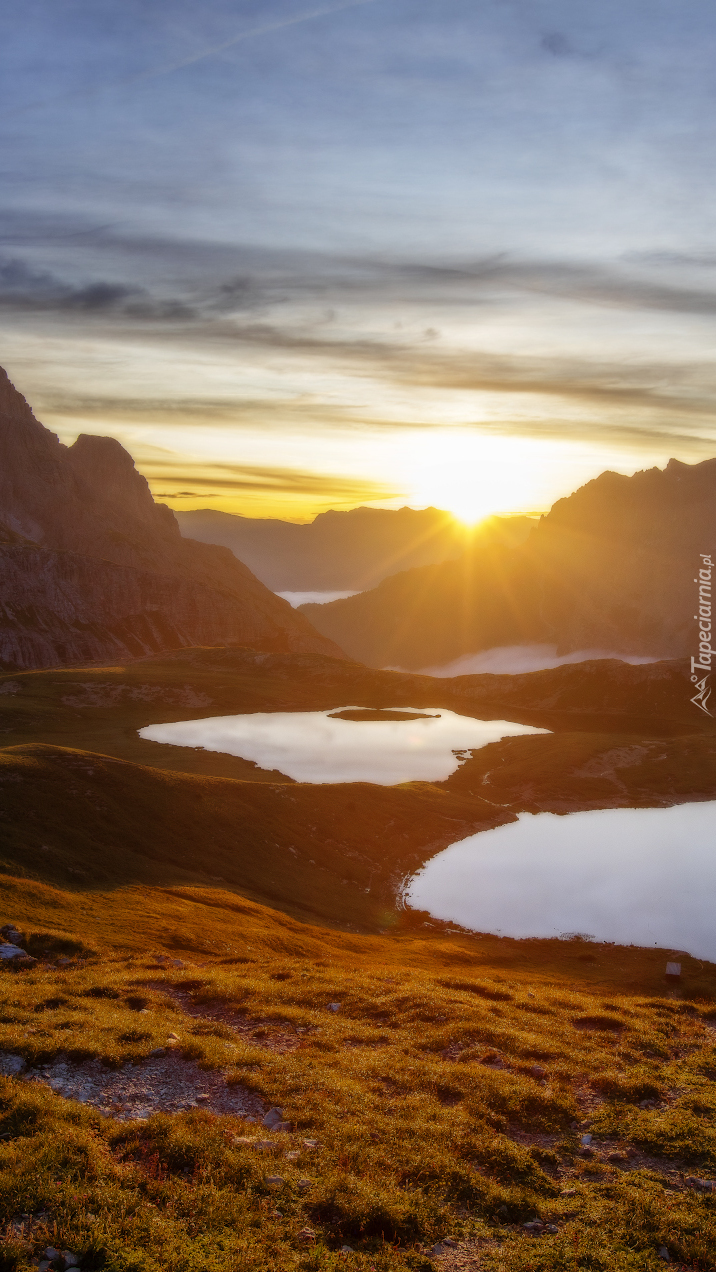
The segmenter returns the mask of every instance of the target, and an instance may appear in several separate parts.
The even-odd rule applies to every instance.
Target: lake
[[[362,782],[389,785],[410,781],[443,781],[458,769],[468,752],[505,737],[549,732],[545,730],[502,720],[479,720],[439,708],[404,708],[373,710],[353,706],[324,711],[256,713],[218,717],[147,726],[139,731],[140,737],[153,741],[226,753],[256,762],[262,769],[276,770],[297,781],[316,783]]]
[[[713,914],[716,891],[716,802],[699,802],[664,808],[598,810],[562,815],[521,813],[517,822],[473,835],[437,854],[410,882],[403,897],[410,905],[474,930],[516,937],[551,937],[577,932],[604,941],[685,951],[716,962],[716,925]]]

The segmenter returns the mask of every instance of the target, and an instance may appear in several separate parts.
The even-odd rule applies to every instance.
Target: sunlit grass
[[[82,940],[71,967],[5,974],[0,980],[0,1050],[22,1054],[30,1064],[99,1057],[105,1065],[140,1064],[174,1032],[180,1053],[282,1108],[292,1132],[273,1136],[275,1147],[262,1153],[239,1139],[268,1133],[243,1121],[198,1110],[123,1124],[22,1080],[1,1081],[0,1196],[5,1217],[45,1216],[6,1244],[4,1268],[21,1269],[42,1244],[82,1251],[83,1266],[152,1272],[156,1269],[321,1268],[429,1268],[429,1248],[444,1235],[480,1249],[484,1266],[497,1269],[656,1268],[661,1245],[691,1267],[706,1269],[716,1244],[716,1198],[682,1190],[673,1166],[712,1176],[716,1171],[714,1075],[716,1071],[710,1004],[544,982],[515,968],[507,975],[483,965],[457,976],[445,974],[444,943],[434,942],[435,966],[409,966],[415,944],[365,938],[362,951],[341,951],[339,933],[294,958],[269,948],[277,933],[267,911],[262,930],[258,906],[253,916],[254,953],[234,962],[161,970],[152,956],[90,952]],[[649,1154],[637,1171],[609,1163],[607,1149]],[[280,1054],[270,1048],[273,1028],[296,1033],[296,1049]],[[208,1022],[178,1006],[176,990],[189,994],[192,1013],[222,1008],[224,1022]],[[535,1239],[520,1226],[539,1215],[558,1232]],[[232,1032],[231,1020],[270,1022],[249,1039]],[[599,1152],[583,1158],[580,1136],[587,1122]],[[429,964],[431,942],[421,943],[421,962]],[[40,933],[31,939],[35,949],[53,939]]]

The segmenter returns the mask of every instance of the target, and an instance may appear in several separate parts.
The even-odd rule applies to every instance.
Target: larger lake
[[[599,810],[568,814],[521,814],[517,822],[470,836],[438,854],[411,880],[404,897],[410,905],[475,930],[517,937],[551,937],[577,932],[621,944],[656,945],[716,961],[716,922],[713,911],[716,892],[716,801],[664,808]]]
[[[316,783],[366,782],[389,785],[410,781],[440,781],[454,773],[468,752],[508,736],[544,733],[548,730],[501,720],[483,721],[438,708],[403,708],[375,710],[349,706],[328,711],[255,713],[147,726],[139,731],[142,738],[156,742],[201,748],[252,760],[264,769],[275,770],[298,781]]]

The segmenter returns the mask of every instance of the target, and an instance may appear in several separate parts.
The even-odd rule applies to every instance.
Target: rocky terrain
[[[68,448],[36,421],[28,404],[0,371],[0,666],[26,668],[120,659],[188,645],[242,643],[261,649],[329,652],[340,657],[342,652],[254,577],[228,550],[183,539],[171,510],[153,500],[147,484],[124,449],[110,437],[81,436]]]
[[[685,657],[698,651],[695,578],[703,555],[716,549],[716,459],[689,466],[672,459],[664,470],[652,469],[629,477],[607,472],[558,503],[539,521],[521,546],[478,542],[458,559],[395,574],[371,591],[326,605],[305,605],[300,608],[320,630],[354,657],[372,666],[417,669],[444,665],[463,655],[494,647],[539,644],[556,645],[559,653],[591,649],[664,658]]]

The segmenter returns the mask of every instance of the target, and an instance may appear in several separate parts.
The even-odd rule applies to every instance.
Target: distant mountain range
[[[299,524],[273,519],[250,518],[207,509],[175,513],[183,535],[189,538],[228,547],[259,579],[274,591],[340,591],[368,589],[402,570],[441,562],[461,556],[476,535],[447,513],[434,508],[390,510],[362,507],[346,511],[330,511],[318,515],[312,523]],[[513,543],[525,538],[532,524],[529,518],[491,518],[478,529],[478,537]]]
[[[459,559],[401,572],[361,595],[324,605],[305,605],[300,608],[322,633],[339,644],[349,655],[375,667],[396,666],[411,670],[444,665],[462,656],[493,647],[549,643],[561,653],[590,648],[669,659],[698,652],[695,576],[701,563],[700,554],[716,550],[716,459],[690,466],[672,459],[664,471],[654,468],[629,477],[607,472],[556,504],[519,546],[477,540]]]
[[[145,479],[136,471],[130,455],[112,438],[82,435],[68,448],[35,419],[29,406],[0,369],[0,667],[30,668],[129,658],[184,646],[242,644],[261,650],[326,653],[342,657],[341,651],[266,587],[225,548],[183,539],[174,516],[166,506],[155,504]]]

